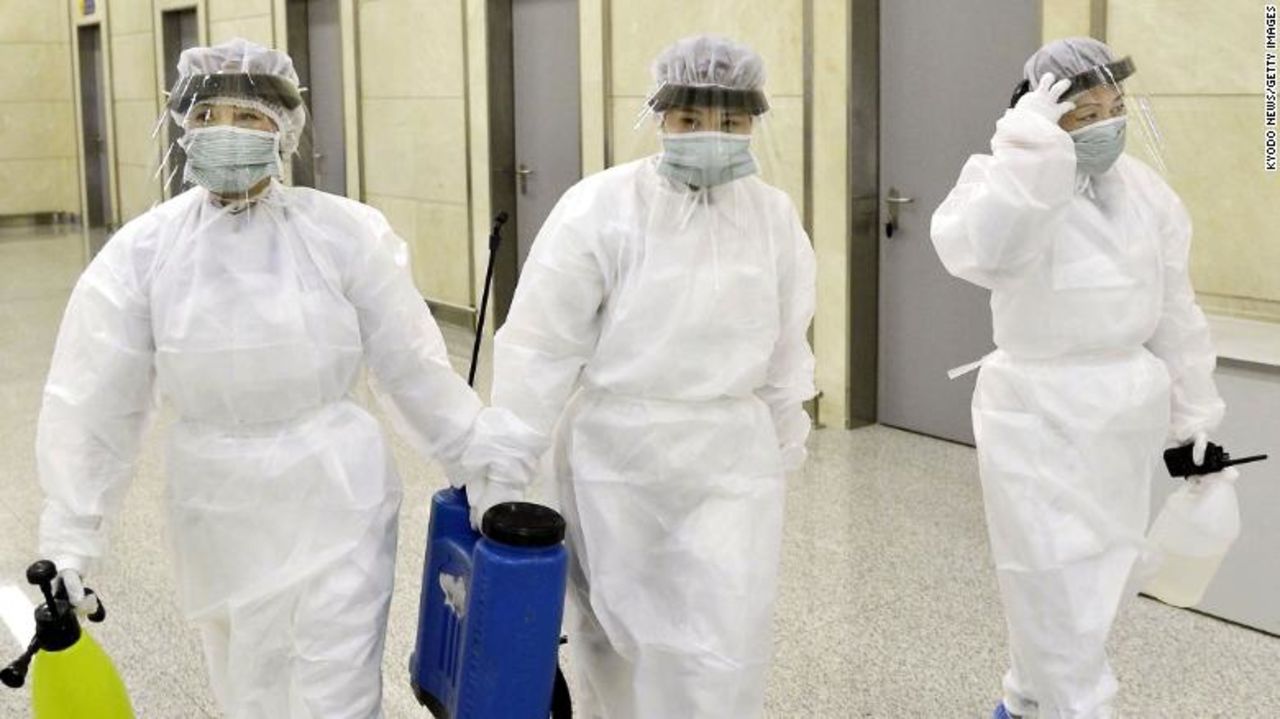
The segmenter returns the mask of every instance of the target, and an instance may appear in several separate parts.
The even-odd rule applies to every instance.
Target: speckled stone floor
[[[1003,625],[986,544],[974,455],[970,449],[882,427],[852,431],[828,429],[814,433],[809,464],[790,480],[780,599],[774,624],[776,656],[768,690],[768,717],[884,717],[975,718],[989,716],[1005,661]],[[36,599],[21,577],[35,555],[35,529],[40,499],[34,475],[34,421],[60,314],[83,261],[79,234],[5,230],[0,235],[0,612],[10,629],[0,629],[0,660],[17,656],[25,611],[16,592]],[[114,526],[112,558],[91,579],[112,609],[109,621],[94,631],[119,665],[141,718],[218,716],[205,680],[199,644],[176,607],[161,510],[162,483],[158,438],[168,420],[163,414],[146,442],[138,477]],[[1121,715],[1135,718],[1280,717],[1280,639],[1143,599],[1133,602],[1113,636],[1113,661],[1122,683]],[[428,716],[408,691],[406,663],[413,639],[428,497],[445,482],[440,472],[397,443],[396,454],[406,486],[397,576],[385,662],[386,714],[391,718]],[[27,693],[0,688],[0,717],[26,717]],[[464,369],[470,346],[465,332],[446,330],[458,368]]]

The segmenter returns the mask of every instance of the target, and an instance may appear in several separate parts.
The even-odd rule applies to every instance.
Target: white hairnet
[[[711,35],[702,35],[682,39],[662,51],[651,66],[656,86],[646,103],[648,112],[663,113],[674,107],[720,107],[744,110],[754,115],[762,115],[770,109],[763,88],[765,72],[762,58],[752,49],[727,38]]]
[[[281,150],[286,157],[295,151],[306,123],[306,111],[300,95],[299,80],[290,57],[286,53],[262,46],[242,38],[234,38],[218,45],[192,48],[183,51],[177,64],[178,77],[171,91],[169,106],[176,122],[183,125],[187,110],[195,104],[208,102],[229,104],[259,110],[273,119],[281,134]]]
[[[653,62],[652,72],[656,85],[713,85],[736,90],[758,90],[763,87],[766,77],[763,58],[751,48],[725,37],[713,35],[700,35],[682,39],[662,51]]]
[[[1051,73],[1058,79],[1068,79],[1106,65],[1116,62],[1118,58],[1111,48],[1101,41],[1088,37],[1072,37],[1052,41],[1041,48],[1028,59],[1024,67],[1024,78],[1033,88],[1044,74]]]

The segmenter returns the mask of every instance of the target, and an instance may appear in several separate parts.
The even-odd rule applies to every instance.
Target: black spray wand
[[[469,385],[474,387],[475,377],[477,369],[492,281],[497,251],[501,242],[501,229],[510,217],[505,211],[499,211],[495,217],[489,238],[489,254],[481,303],[479,307],[475,338],[468,378]]]

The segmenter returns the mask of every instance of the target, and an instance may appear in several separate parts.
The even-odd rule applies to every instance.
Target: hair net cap
[[[766,77],[763,60],[760,55],[750,48],[725,37],[712,35],[701,35],[681,39],[661,52],[654,61],[652,71],[656,85],[713,85],[729,89],[746,90],[762,90]]]
[[[1058,79],[1072,79],[1101,70],[1100,76],[1113,83],[1119,83],[1134,72],[1132,61],[1119,59],[1115,52],[1105,43],[1090,37],[1072,37],[1053,41],[1045,45],[1030,57],[1024,66],[1023,77],[1031,87],[1035,87],[1041,77],[1048,72]],[[1101,83],[1099,82],[1081,82],[1078,87],[1075,83],[1067,92],[1067,97]]]
[[[182,52],[177,64],[178,78],[171,92],[169,108],[181,125],[191,106],[204,102],[222,102],[261,110],[275,121],[281,133],[281,149],[286,156],[294,152],[306,123],[306,112],[301,97],[298,77],[289,54],[238,37],[214,46],[190,48]]]
[[[230,74],[249,74],[268,75],[284,79],[296,87],[300,83],[291,59],[285,52],[262,46],[242,38],[235,38],[214,46],[189,48],[181,53],[177,68],[180,78],[195,75]]]
[[[682,39],[662,51],[651,66],[656,89],[649,102],[651,108],[659,113],[680,105],[718,105],[743,109],[755,114],[761,114],[770,108],[762,90],[766,77],[763,58],[751,48],[725,37],[713,35],[700,35]]]

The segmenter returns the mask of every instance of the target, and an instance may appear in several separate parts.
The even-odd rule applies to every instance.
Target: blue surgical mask
[[[1069,133],[1075,144],[1078,172],[1091,176],[1101,175],[1110,169],[1123,152],[1125,145],[1127,121],[1125,117],[1118,117],[1081,128]]]
[[[179,141],[186,154],[185,177],[215,193],[230,194],[246,192],[269,176],[280,177],[279,133],[228,126],[215,126],[188,130]]]
[[[750,149],[750,135],[716,132],[675,133],[662,134],[663,151],[658,166],[659,173],[677,182],[700,188],[713,187],[757,173],[757,165]]]

